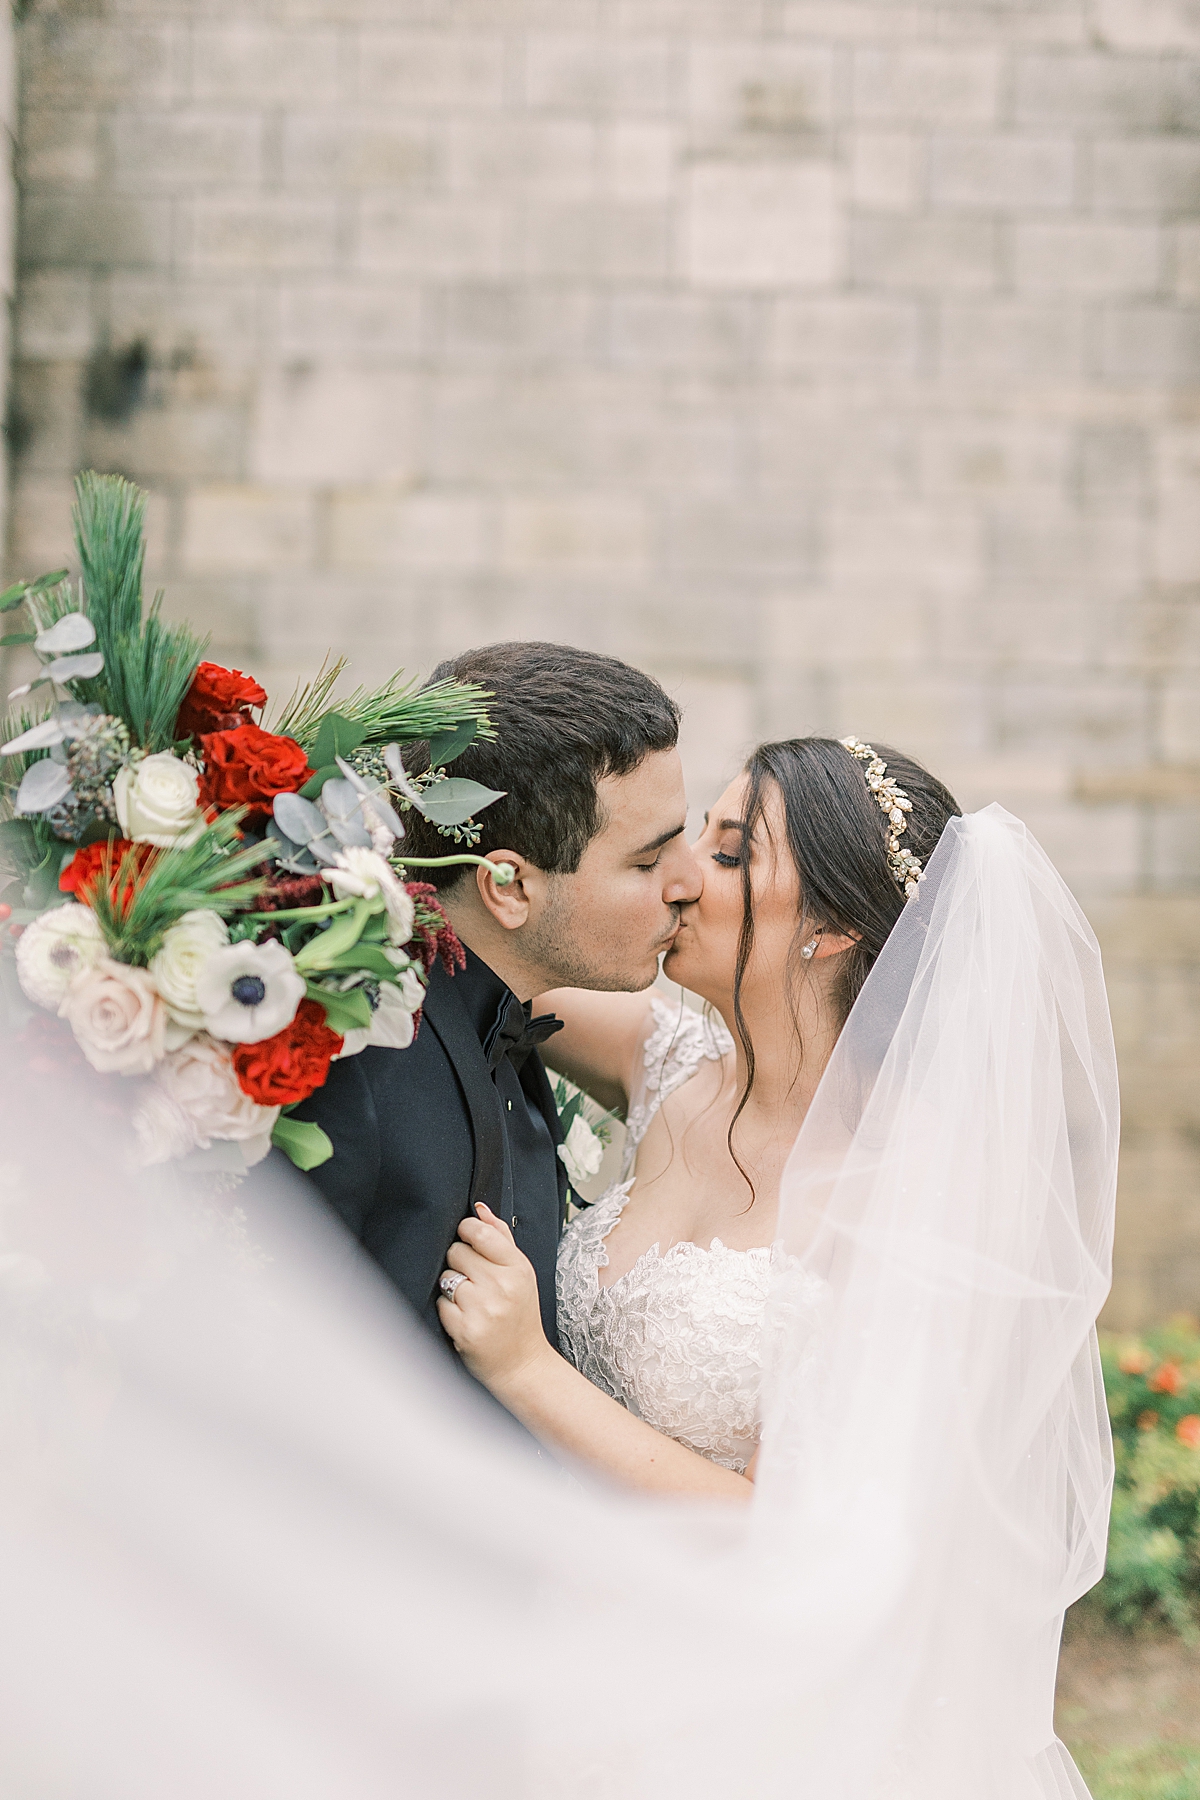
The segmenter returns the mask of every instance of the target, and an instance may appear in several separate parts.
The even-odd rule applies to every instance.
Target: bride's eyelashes
[[[722,867],[727,868],[738,868],[741,863],[741,856],[718,851],[712,854],[712,860]]]

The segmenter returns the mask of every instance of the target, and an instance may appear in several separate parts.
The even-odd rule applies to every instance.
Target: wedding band
[[[464,1274],[456,1272],[446,1272],[440,1277],[439,1286],[442,1295],[448,1300],[453,1300],[458,1286],[468,1279]]]

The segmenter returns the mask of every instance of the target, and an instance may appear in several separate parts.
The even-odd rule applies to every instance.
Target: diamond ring
[[[440,1276],[439,1287],[442,1294],[447,1300],[453,1300],[458,1286],[468,1279],[464,1274],[449,1271]]]

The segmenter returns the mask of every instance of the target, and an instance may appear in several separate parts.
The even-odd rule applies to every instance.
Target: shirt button
[[[518,1217],[514,1214],[511,1221],[511,1228],[515,1231],[519,1223]]]
[[[512,1109],[512,1103],[511,1099],[506,1101],[506,1108],[510,1113]]]

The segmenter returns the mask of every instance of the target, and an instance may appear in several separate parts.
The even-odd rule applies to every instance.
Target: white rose
[[[166,1010],[147,971],[105,958],[76,976],[59,1009],[60,1015],[68,1020],[88,1061],[99,1073],[148,1074],[164,1054]]]
[[[214,952],[228,944],[228,929],[224,920],[213,910],[201,909],[187,912],[165,932],[161,947],[149,964],[152,976],[171,1017],[178,1025],[194,1031],[203,1028],[204,1018],[196,998],[196,980],[201,969]]]
[[[343,1048],[334,1060],[340,1060],[359,1053],[368,1046],[404,1049],[409,1047],[415,1034],[414,1007],[409,1004],[411,996],[401,985],[387,981],[380,984],[378,1001],[369,1026],[351,1029],[344,1034]],[[419,988],[420,983],[411,971],[406,971],[401,983],[410,976]],[[422,1001],[425,990],[421,987]]]
[[[603,1159],[604,1144],[581,1115],[577,1115],[570,1126],[565,1142],[558,1146],[557,1153],[566,1168],[570,1180],[576,1186],[581,1186],[598,1173]]]
[[[257,1043],[275,1035],[291,1022],[306,991],[305,981],[296,969],[291,955],[279,941],[269,940],[260,945],[242,941],[217,950],[208,957],[195,979],[196,1004],[203,1016],[206,1030],[214,1037],[238,1043]]]
[[[214,1139],[246,1142],[269,1137],[280,1114],[279,1107],[266,1108],[257,1104],[240,1088],[228,1048],[203,1033],[191,1037],[183,1047],[165,1056],[155,1075],[159,1088],[189,1122],[194,1146],[206,1149]]]
[[[121,828],[130,840],[166,849],[203,828],[204,816],[198,805],[199,778],[196,770],[167,751],[145,757],[135,766],[122,766],[113,782],[113,796]]]
[[[373,849],[351,846],[338,851],[334,865],[322,871],[339,896],[370,899],[382,894],[387,914],[389,938],[393,944],[402,945],[411,941],[415,927],[415,908],[411,897],[384,858]]]
[[[137,1143],[137,1164],[144,1167],[161,1164],[186,1154],[196,1146],[196,1137],[190,1120],[177,1103],[157,1085],[150,1085],[130,1120]]]
[[[21,987],[31,1002],[57,1011],[76,976],[106,957],[106,946],[99,923],[93,911],[84,904],[69,903],[40,915],[27,926],[16,943],[16,967]]]

